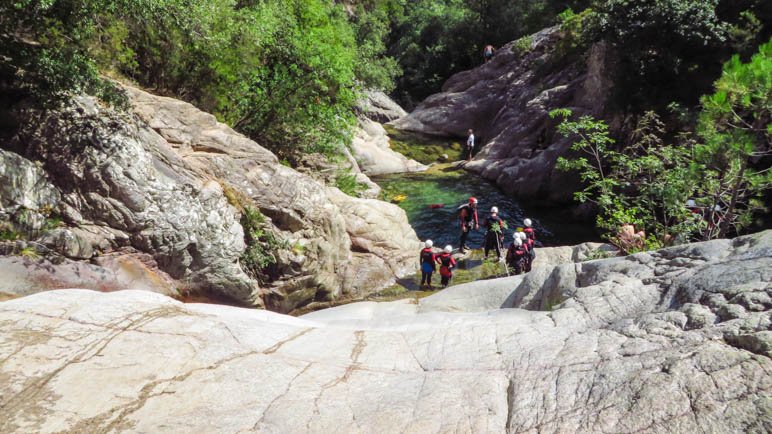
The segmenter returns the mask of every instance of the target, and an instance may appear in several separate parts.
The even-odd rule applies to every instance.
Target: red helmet
[[[469,199],[469,203],[471,204],[475,204],[479,201],[474,197],[470,197]]]

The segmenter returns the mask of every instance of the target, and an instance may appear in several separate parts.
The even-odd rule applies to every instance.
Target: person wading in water
[[[477,199],[473,197],[470,197],[468,203],[459,207],[459,221],[461,228],[461,234],[459,251],[462,253],[469,249],[466,245],[466,241],[469,233],[472,229],[479,230],[479,224],[477,210]]]

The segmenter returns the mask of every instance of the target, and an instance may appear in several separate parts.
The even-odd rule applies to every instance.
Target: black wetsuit
[[[452,277],[452,269],[455,268],[456,262],[450,253],[443,253],[436,257],[441,266],[440,267],[441,283],[443,287],[447,287]]]
[[[460,207],[459,214],[459,218],[461,227],[460,250],[467,249],[466,242],[469,232],[474,229],[477,224],[478,226],[478,220],[477,209],[472,207],[468,204],[467,204]]]
[[[495,250],[498,258],[501,258],[501,238],[503,234],[503,224],[501,219],[498,215],[486,217],[485,225],[487,229],[485,237],[484,255],[487,259],[490,250]],[[497,226],[500,230],[496,231],[492,229]]]
[[[536,243],[535,234],[535,230],[531,227],[527,227],[523,230],[526,235],[527,239],[525,242],[527,245],[529,251],[529,255],[527,267],[527,271],[530,271],[533,262],[536,256],[535,249],[535,241]]]
[[[529,254],[527,248],[523,245],[517,247],[514,243],[509,247],[506,258],[507,265],[515,270],[515,274],[518,275],[525,271],[526,264]]]

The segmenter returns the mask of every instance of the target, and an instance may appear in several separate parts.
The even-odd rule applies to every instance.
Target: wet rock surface
[[[76,290],[52,291],[0,303],[0,389],[0,428],[3,432],[114,431],[170,432],[191,431],[240,432],[761,432],[770,431],[769,404],[772,393],[769,296],[772,289],[772,230],[732,240],[720,240],[623,257],[543,267],[525,276],[461,285],[417,302],[357,303],[293,318],[269,312],[210,305],[184,305],[155,293],[131,291],[106,294]],[[742,306],[743,315],[723,315],[736,309]]]
[[[584,55],[572,62],[559,61],[567,56],[554,53],[563,36],[557,26],[540,31],[530,37],[530,47],[522,49],[516,41],[499,48],[492,60],[472,70],[464,71],[453,76],[444,84],[442,92],[429,97],[407,116],[398,119],[388,124],[398,129],[439,136],[465,138],[468,129],[474,129],[477,143],[475,159],[464,167],[492,181],[506,192],[524,198],[537,198],[542,201],[567,202],[571,200],[573,182],[566,174],[555,170],[556,159],[568,151],[571,141],[555,135],[555,122],[547,114],[554,108],[569,108],[578,114],[603,115],[610,93],[613,65],[609,64],[608,47],[603,44],[596,44]]]

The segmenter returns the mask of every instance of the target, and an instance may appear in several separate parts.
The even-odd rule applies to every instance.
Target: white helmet
[[[722,208],[721,207],[719,204],[716,204],[714,207],[714,211],[717,211],[715,212],[721,211]]]
[[[525,241],[527,238],[526,234],[523,232],[517,232],[517,234],[522,241]]]
[[[498,208],[494,206],[494,207],[491,208],[490,212],[493,213],[498,213]]]
[[[517,246],[522,246],[523,242],[523,240],[519,239],[521,238],[516,236],[514,239],[514,244]]]
[[[686,202],[686,207],[693,208],[697,207],[696,206],[696,202],[692,199],[688,199]]]
[[[451,245],[446,245],[444,249],[445,252],[447,253],[451,253],[453,249]]]
[[[531,227],[532,223],[532,222],[529,218],[525,218],[523,222],[526,227]]]
[[[425,248],[431,248],[433,245],[433,241],[431,240],[426,240],[424,244],[425,244]]]

